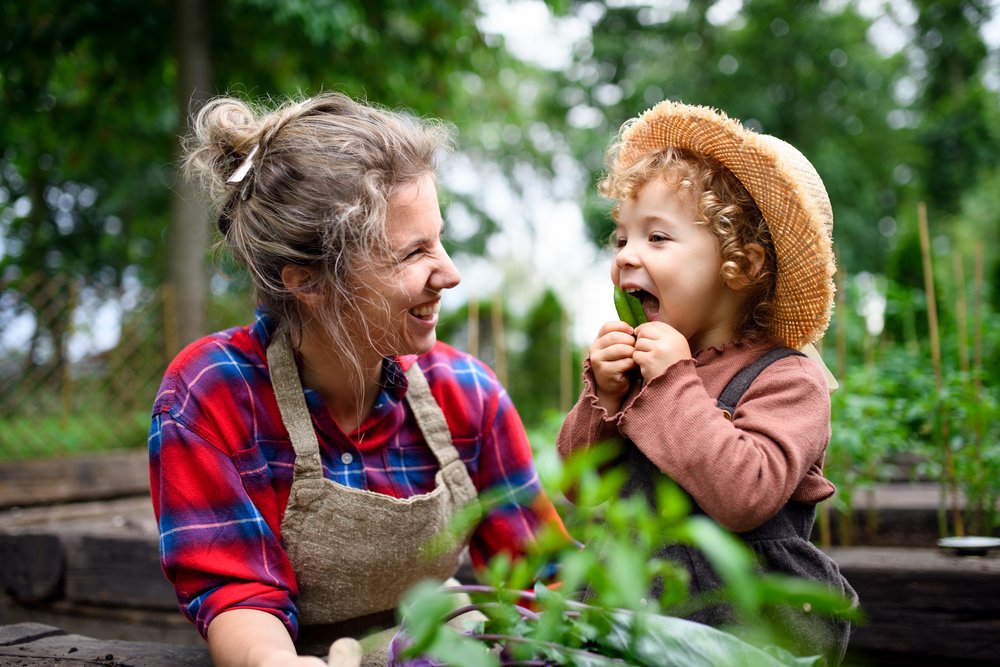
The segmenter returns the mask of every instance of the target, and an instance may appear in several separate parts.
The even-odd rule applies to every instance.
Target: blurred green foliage
[[[996,55],[980,36],[995,7],[987,1],[884,3],[874,12],[855,1],[747,0],[728,13],[711,0],[695,0],[675,6],[566,0],[545,3],[556,16],[591,26],[591,37],[572,45],[571,64],[557,72],[519,61],[505,48],[503,36],[482,32],[483,8],[472,0],[448,0],[414,5],[403,1],[232,0],[205,4],[213,88],[200,94],[234,93],[254,99],[313,93],[332,88],[379,103],[454,122],[462,149],[480,163],[498,165],[515,194],[521,190],[524,166],[541,176],[557,173],[559,160],[577,160],[591,176],[578,189],[594,238],[603,243],[610,222],[591,187],[609,137],[622,122],[666,97],[716,106],[752,126],[790,141],[815,163],[832,196],[841,258],[853,271],[875,271],[905,282],[915,274],[905,270],[913,256],[906,244],[918,200],[927,200],[932,224],[965,240],[996,228],[996,207],[984,202],[997,192],[998,119]],[[0,273],[22,275],[38,269],[84,275],[92,285],[113,286],[130,267],[153,285],[164,275],[164,244],[177,134],[184,129],[176,97],[181,26],[173,26],[175,3],[104,0],[13,2],[0,2],[0,19],[7,29],[0,45],[0,235],[4,240]],[[481,198],[462,193],[453,199],[478,221],[478,228],[461,243],[468,252],[483,253],[486,239],[503,226],[483,209]],[[987,275],[996,275],[998,250],[988,249]]]
[[[997,509],[1000,492],[1000,388],[995,380],[1000,372],[1000,316],[985,293],[976,298],[973,281],[958,283],[948,255],[934,257],[941,354],[940,389],[936,380],[928,326],[928,301],[922,291],[884,279],[861,276],[847,282],[844,296],[825,339],[824,356],[841,384],[832,396],[832,435],[825,471],[839,489],[834,501],[841,512],[851,512],[857,492],[888,481],[933,480],[940,482],[950,497],[956,491],[965,499],[961,522],[966,534],[992,534],[1000,525]],[[873,295],[884,299],[884,327],[873,332],[863,312]],[[953,534],[959,529],[949,501],[939,520],[942,535]],[[842,541],[851,542],[850,534],[840,536]]]
[[[558,19],[585,24],[591,35],[572,45],[567,67],[548,71],[512,56],[502,36],[483,32],[483,7],[471,0],[441,0],[430,3],[303,0],[228,0],[206,4],[212,91],[263,100],[332,89],[455,123],[460,148],[475,169],[502,175],[515,196],[529,182],[583,171],[580,183],[552,195],[578,198],[594,241],[603,245],[609,227],[608,208],[593,192],[607,142],[621,123],[665,98],[717,106],[746,124],[794,143],[816,166],[831,193],[839,260],[851,294],[836,318],[845,320],[841,356],[836,319],[824,352],[843,385],[835,395],[829,469],[846,508],[857,490],[894,476],[901,451],[921,461],[914,472],[941,480],[945,447],[953,454],[955,480],[970,497],[969,522],[986,530],[997,525],[997,403],[1000,255],[1000,123],[996,48],[981,36],[997,5],[986,0],[888,2],[772,0],[670,3],[549,0],[545,4]],[[28,312],[38,319],[30,350],[48,340],[56,359],[28,357],[61,378],[70,315],[66,307],[50,318],[22,287],[29,276],[67,274],[113,299],[130,283],[158,290],[165,278],[166,252],[192,252],[166,243],[178,135],[183,129],[177,43],[186,26],[173,26],[175,2],[0,0],[0,250],[0,330]],[[511,334],[493,344],[491,303],[478,304],[479,355],[502,372],[530,431],[549,427],[579,389],[580,350],[572,349],[569,392],[563,386],[562,326],[555,293],[546,293],[536,304],[499,315]],[[919,200],[928,205],[941,305],[943,387],[937,391],[930,362],[916,213]],[[483,255],[505,221],[491,218],[487,192],[462,192],[443,197],[449,210],[475,223],[448,247],[460,255]],[[971,310],[960,342],[959,288],[972,304],[970,268],[962,281],[950,272],[950,252],[968,260],[982,247],[981,323],[973,328]],[[245,283],[216,281],[210,326],[233,325],[249,318]],[[885,300],[884,325],[876,335],[867,332],[852,276],[869,272]],[[442,338],[464,347],[470,343],[467,307],[442,318]],[[971,350],[975,329],[981,332],[981,363],[962,367],[959,350]]]

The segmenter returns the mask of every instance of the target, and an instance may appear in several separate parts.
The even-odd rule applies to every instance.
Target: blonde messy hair
[[[433,170],[436,153],[450,145],[450,132],[441,124],[360,103],[340,93],[332,92],[267,108],[231,97],[216,98],[203,106],[192,121],[192,134],[186,139],[186,173],[200,179],[213,200],[222,237],[216,249],[225,249],[247,269],[258,301],[271,316],[289,326],[294,338],[301,330],[305,316],[295,295],[282,281],[282,269],[288,265],[316,267],[314,282],[300,289],[325,295],[323,310],[318,314],[338,357],[354,361],[360,375],[360,353],[371,341],[358,292],[365,272],[384,264],[390,254],[386,231],[387,212],[393,195]],[[364,326],[368,335],[358,338],[348,334],[347,323]],[[229,181],[242,165],[250,168],[239,182]]]
[[[722,260],[721,273],[726,279],[742,275],[749,280],[744,308],[734,325],[734,332],[739,340],[754,341],[765,338],[771,324],[776,283],[776,254],[770,232],[754,199],[734,174],[715,159],[682,149],[670,148],[647,153],[628,165],[620,166],[617,159],[618,147],[613,144],[607,153],[608,172],[598,185],[598,193],[614,202],[612,216],[617,222],[621,201],[635,198],[644,185],[655,179],[661,179],[670,187],[689,193],[695,202],[696,223],[705,225],[718,241]],[[755,271],[745,249],[750,244],[759,244],[764,250],[764,262],[759,271]]]

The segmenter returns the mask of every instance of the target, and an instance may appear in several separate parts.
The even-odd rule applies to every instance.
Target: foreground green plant
[[[412,589],[401,607],[402,632],[394,644],[394,664],[400,667],[534,665],[671,665],[680,667],[710,665],[823,665],[821,656],[795,657],[783,647],[789,638],[769,620],[767,610],[784,605],[807,606],[817,613],[855,616],[841,596],[813,582],[759,572],[752,552],[735,537],[704,516],[690,516],[688,499],[675,485],[661,485],[657,513],[644,500],[616,498],[624,475],[612,466],[614,448],[598,448],[573,459],[560,468],[545,460],[550,493],[566,492],[576,503],[560,508],[570,532],[588,545],[585,549],[552,531],[539,536],[537,551],[514,563],[502,556],[491,560],[478,585],[441,589],[430,583]],[[668,543],[685,543],[702,549],[724,582],[723,588],[708,595],[688,596],[688,572],[680,565],[653,555]],[[676,617],[715,603],[731,605],[740,623],[726,632]],[[654,580],[663,582],[660,598],[648,597]],[[456,628],[454,619],[466,619]]]

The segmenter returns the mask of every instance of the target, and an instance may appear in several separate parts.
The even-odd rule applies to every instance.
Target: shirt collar
[[[392,396],[397,400],[401,400],[404,396],[408,387],[408,380],[406,376],[406,372],[416,361],[416,355],[403,355],[396,357],[387,357],[383,360],[382,383],[383,388]]]

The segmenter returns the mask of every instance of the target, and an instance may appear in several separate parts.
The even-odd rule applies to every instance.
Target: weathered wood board
[[[176,598],[160,567],[158,552],[158,538],[149,495],[125,499],[45,508],[38,507],[0,512],[0,587],[22,603],[64,599],[76,602],[113,604],[122,606],[176,610]]]
[[[858,593],[868,621],[856,629],[851,641],[852,650],[906,654],[920,660],[909,664],[995,664],[1000,652],[1000,556],[954,556],[935,549],[856,547],[828,551]]]
[[[115,498],[149,493],[148,453],[144,450],[129,450],[74,457],[4,461],[0,462],[0,508]]]
[[[83,667],[87,666],[116,667],[211,667],[211,662],[207,648],[149,642],[130,642],[115,640],[99,640],[78,635],[67,634],[58,628],[36,623],[23,623],[0,627],[0,664],[23,667]]]

